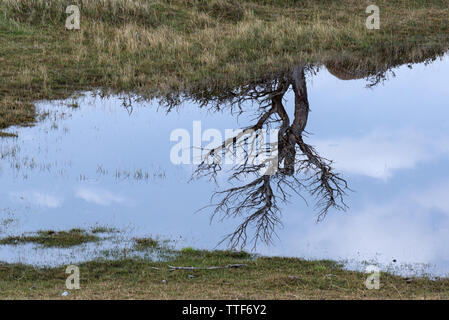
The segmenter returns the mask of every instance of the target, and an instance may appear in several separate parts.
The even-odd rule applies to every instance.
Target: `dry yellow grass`
[[[286,69],[299,62],[319,64],[341,59],[372,70],[394,64],[421,61],[447,50],[449,31],[447,20],[449,9],[449,0],[410,1],[406,0],[380,0],[375,3],[381,8],[381,30],[368,30],[365,26],[367,1],[346,0],[342,1],[286,0],[282,1],[172,0],[139,1],[135,0],[93,1],[82,0],[66,1],[23,0],[19,1],[5,0],[0,3],[0,60],[2,65],[0,81],[0,129],[10,125],[30,123],[34,114],[33,101],[40,99],[53,99],[66,97],[75,91],[98,88],[115,91],[125,91],[150,96],[176,91],[201,90],[206,86],[224,89],[273,74]],[[79,5],[81,12],[81,30],[65,30],[66,8],[70,3]]]

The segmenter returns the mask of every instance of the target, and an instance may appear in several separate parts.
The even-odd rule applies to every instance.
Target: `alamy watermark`
[[[70,265],[65,269],[66,274],[70,274],[69,275],[66,280],[65,285],[66,283],[66,288],[70,290],[76,289],[80,289],[80,271],[78,266],[74,265]]]
[[[70,15],[66,19],[65,25],[66,29],[71,30],[80,30],[80,8],[76,5],[68,5],[65,12]],[[380,8],[376,5],[368,5],[365,11],[369,15],[366,20],[365,24],[367,29],[372,30],[376,30],[380,29]]]
[[[170,153],[170,159],[173,164],[178,165],[184,164],[188,165],[192,164],[197,165],[205,164],[212,165],[240,165],[251,166],[258,169],[259,173],[264,175],[273,174],[278,170],[278,159],[277,155],[278,147],[278,129],[225,129],[224,132],[214,128],[209,128],[203,131],[201,121],[193,121],[192,130],[192,134],[186,128],[179,128],[172,131],[170,135],[170,142],[177,142],[172,147]]]
[[[365,285],[367,289],[371,290],[376,289],[376,290],[380,289],[380,270],[377,266],[373,265],[366,266],[365,273],[369,274],[365,281]]]
[[[80,30],[80,8],[76,5],[68,5],[65,12],[70,15],[66,19],[65,25],[66,29],[71,30]],[[376,30],[380,29],[380,8],[376,5],[368,5],[365,11],[369,15],[366,20],[365,24],[367,28],[371,30],[376,29]]]
[[[366,22],[366,27],[371,30],[376,29],[376,30],[380,29],[380,9],[378,6],[374,5],[369,5],[366,9],[366,13],[371,14],[367,17]]]
[[[80,28],[80,10],[78,6],[74,5],[69,5],[66,9],[66,13],[70,15],[66,18],[65,26],[67,30],[79,30]]]

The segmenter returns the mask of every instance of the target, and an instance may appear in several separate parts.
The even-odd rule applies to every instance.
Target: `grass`
[[[181,251],[183,253],[190,253],[195,251],[196,250],[192,247],[184,247],[186,248],[182,248]]]
[[[95,242],[100,240],[100,238],[83,230],[79,229],[72,229],[68,231],[63,231],[43,230],[37,231],[36,234],[31,235],[11,236],[0,239],[0,245],[17,245],[27,243],[32,243],[37,244],[45,248],[52,247],[58,247],[63,248],[70,247],[90,242]]]
[[[80,264],[80,290],[70,290],[69,296],[61,298],[61,293],[68,290],[65,287],[66,274],[65,267],[53,268],[40,268],[18,264],[0,264],[0,298],[15,299],[238,299],[449,299],[448,287],[449,279],[432,280],[425,278],[415,278],[411,281],[401,277],[385,273],[380,274],[380,290],[368,290],[364,284],[367,275],[359,272],[344,270],[340,264],[329,260],[309,261],[295,258],[267,257],[254,257],[245,252],[193,250],[180,250],[166,262],[159,262],[138,258],[123,258],[110,261],[98,260]],[[182,270],[170,271],[169,265],[178,266],[193,266],[197,267],[224,266],[230,264],[245,264],[247,267],[209,270],[200,270],[188,271]]]
[[[137,250],[144,250],[150,248],[155,248],[159,246],[159,242],[157,240],[150,238],[135,238],[133,239],[134,243],[134,248]]]
[[[12,133],[4,132],[0,131],[0,137],[7,137],[11,138],[11,137],[15,138],[19,136],[18,135],[14,133]]]
[[[449,23],[449,0],[376,0],[381,11],[381,30],[368,30],[365,26],[367,2],[352,0],[337,1],[329,0],[316,1],[308,0],[250,0],[240,1],[218,0],[157,0],[153,1],[123,0],[110,1],[64,0],[47,1],[41,0],[3,0],[0,6],[0,129],[15,125],[31,125],[36,117],[35,100],[65,98],[79,91],[98,88],[106,92],[132,92],[146,97],[159,96],[167,93],[209,90],[213,88],[221,90],[272,75],[299,62],[322,64],[341,63],[373,71],[397,64],[423,61],[448,50]],[[70,3],[79,5],[81,12],[81,30],[66,30],[64,26],[67,15],[64,10]]]
[[[117,233],[120,231],[116,229],[111,227],[101,226],[95,226],[90,229],[90,232],[94,234],[101,233],[107,233],[111,234],[113,233]]]
[[[151,238],[132,238],[134,246],[127,251],[119,248],[106,250],[99,258],[79,264],[81,289],[77,290],[68,290],[65,286],[66,275],[65,270],[66,266],[54,267],[39,267],[21,264],[0,263],[0,298],[13,299],[449,299],[449,278],[430,279],[425,277],[405,278],[382,272],[380,276],[380,290],[368,290],[365,286],[366,274],[360,272],[344,270],[342,263],[326,260],[310,261],[296,258],[264,257],[242,251],[220,250],[208,251],[188,247],[176,250],[169,246],[167,242],[155,240]],[[46,247],[68,247],[88,240],[79,241],[79,234],[87,235],[85,231],[78,229],[67,231],[38,231],[38,238],[21,239],[27,242],[39,243]],[[160,253],[157,258],[132,254],[143,251]],[[177,267],[195,267],[195,270],[173,270],[172,266]],[[65,291],[71,291],[67,297],[60,296]],[[229,265],[240,265],[240,267],[225,268]],[[206,269],[217,266],[226,267],[218,269]],[[16,239],[11,240],[7,244],[15,243]],[[96,241],[90,237],[89,241]]]
[[[152,1],[24,0],[20,1],[2,0],[0,7],[0,130],[15,125],[32,125],[36,119],[35,100],[67,98],[80,91],[98,88],[106,92],[130,92],[146,97],[161,96],[168,93],[210,90],[221,90],[265,78],[287,69],[300,62],[346,69],[363,69],[367,75],[400,64],[425,61],[446,52],[449,47],[449,0],[376,0],[381,11],[381,30],[366,30],[365,23],[367,2],[352,0],[333,1],[291,0],[156,0]],[[345,270],[338,263],[330,261],[309,261],[291,258],[254,257],[245,252],[196,250],[192,248],[185,248],[161,262],[140,258],[119,258],[111,261],[98,260],[80,264],[81,289],[72,291],[68,298],[79,299],[255,299],[449,299],[448,279],[417,278],[410,282],[401,277],[382,273],[380,290],[367,290],[364,285],[366,274]],[[61,298],[67,275],[64,268],[41,268],[18,264],[0,264],[0,297],[13,299],[30,298]],[[68,247],[99,240],[95,234],[109,231],[99,227],[89,233],[78,228],[67,231],[40,231],[35,234],[0,239],[0,244],[36,243],[44,247]],[[65,7],[78,4],[81,10],[81,30],[65,30]],[[245,263],[246,268],[185,271],[170,271],[169,265],[203,267]],[[158,241],[150,238],[135,239],[136,248],[147,249],[158,247]],[[3,132],[0,136],[11,136]]]

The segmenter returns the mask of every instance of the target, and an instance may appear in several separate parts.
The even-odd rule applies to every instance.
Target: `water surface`
[[[329,210],[327,217],[318,223],[313,197],[304,193],[305,200],[293,196],[289,203],[281,206],[282,224],[272,245],[258,244],[256,251],[260,254],[345,260],[350,268],[360,268],[362,262],[374,263],[389,271],[401,267],[401,273],[409,274],[422,271],[434,275],[443,276],[449,274],[449,251],[446,246],[449,240],[449,120],[447,78],[449,71],[449,56],[428,65],[421,64],[396,68],[386,81],[368,89],[366,79],[339,80],[323,68],[315,75],[307,75],[308,100],[311,108],[303,139],[324,158],[332,160],[332,168],[347,181],[350,188],[345,198],[347,211]],[[175,143],[170,141],[170,133],[179,127],[193,132],[193,121],[201,121],[202,129],[215,128],[222,132],[251,125],[257,117],[258,107],[248,101],[243,104],[245,112],[238,117],[227,109],[215,112],[208,108],[199,108],[197,103],[187,100],[171,113],[155,99],[151,102],[132,100],[132,107],[125,107],[121,96],[102,98],[92,92],[87,92],[79,99],[38,103],[39,112],[48,115],[34,127],[9,129],[19,135],[17,139],[0,139],[0,211],[3,235],[16,234],[44,229],[64,229],[102,225],[126,230],[131,236],[158,236],[165,239],[177,240],[176,245],[212,249],[239,224],[240,218],[209,222],[211,209],[196,211],[207,205],[213,190],[221,190],[226,183],[224,174],[218,176],[218,185],[207,179],[190,180],[195,165],[176,165],[170,162],[170,151]],[[31,246],[1,246],[0,260],[40,264],[65,263],[74,260],[86,260],[90,249],[54,249],[55,254],[31,254]],[[290,90],[284,97],[284,105],[291,115],[295,94]]]

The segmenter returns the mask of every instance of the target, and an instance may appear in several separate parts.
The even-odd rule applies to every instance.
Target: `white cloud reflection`
[[[443,155],[449,155],[449,140],[443,138],[435,139],[426,139],[426,134],[420,134],[412,130],[403,130],[389,133],[378,132],[374,132],[364,136],[354,138],[350,137],[331,139],[314,140],[313,143],[317,148],[318,152],[323,156],[334,161],[334,166],[337,170],[348,173],[363,175],[386,181],[391,178],[395,171],[402,169],[411,169],[420,163],[427,162]]]
[[[311,258],[352,259],[359,261],[367,260],[386,265],[393,263],[393,259],[397,260],[397,264],[432,264],[438,267],[437,274],[446,275],[449,264],[449,252],[446,247],[449,242],[449,201],[446,197],[449,193],[449,183],[433,185],[423,190],[404,190],[392,199],[383,203],[372,201],[353,207],[347,212],[342,214],[332,213],[323,221],[317,224],[311,219],[291,212],[290,218],[295,221],[289,221],[288,225],[301,226],[299,231],[298,228],[288,230],[288,236],[283,237],[284,248],[276,248],[273,253],[307,257]]]
[[[118,195],[114,194],[109,191],[101,189],[89,187],[80,187],[75,194],[76,197],[82,199],[87,202],[103,206],[108,206],[114,204],[123,204],[126,199]]]
[[[55,195],[41,192],[33,191],[24,191],[26,192],[15,193],[11,193],[10,196],[13,199],[17,201],[23,201],[29,204],[41,207],[52,208],[57,208],[61,206],[63,202],[63,199]]]

